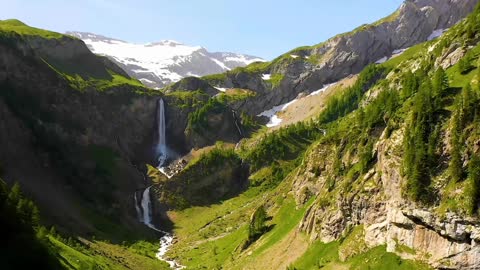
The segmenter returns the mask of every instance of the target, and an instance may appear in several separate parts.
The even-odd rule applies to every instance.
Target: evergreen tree
[[[433,78],[433,84],[434,96],[437,97],[441,97],[444,93],[447,88],[448,90],[449,85],[448,78],[445,71],[442,67],[439,67],[436,71]]]
[[[410,71],[409,71],[404,74],[402,81],[402,85],[401,98],[404,100],[410,97],[411,96],[418,90],[419,86],[419,81],[416,75],[414,74]]]
[[[21,192],[20,187],[18,183],[15,183],[10,190],[9,195],[8,193],[7,203],[9,206],[10,207],[16,207],[19,202],[21,198]]]
[[[460,116],[458,112],[454,114],[452,119],[451,142],[450,141],[451,147],[451,158],[449,164],[449,170],[450,176],[453,182],[457,182],[461,180],[463,172],[462,163],[461,151],[462,151],[460,142],[461,132]]]
[[[478,96],[472,89],[471,85],[467,84],[462,90],[461,94],[457,97],[454,108],[455,107],[451,122],[451,138],[450,142],[451,148],[449,167],[449,171],[452,182],[457,182],[462,180],[464,175],[462,157],[464,136],[463,131],[469,124],[475,120],[476,110],[476,105],[478,102]]]
[[[472,70],[474,68],[473,63],[474,58],[473,57],[472,53],[470,52],[471,51],[467,52],[463,58],[462,57],[458,63],[458,67],[461,74],[466,74]]]
[[[477,212],[480,198],[480,155],[474,154],[471,158],[468,168],[468,183],[465,188],[465,191],[467,199],[467,210],[470,215],[472,215]]]
[[[427,152],[429,160],[429,164],[434,164],[436,163],[438,158],[437,153],[438,146],[440,138],[441,125],[437,124],[434,130],[430,135],[429,139],[428,140],[428,152]]]
[[[439,130],[435,122],[435,113],[438,109],[433,101],[432,92],[433,84],[426,76],[414,99],[411,118],[405,134],[404,145],[404,173],[407,177],[407,182],[406,189],[407,193],[413,200],[427,202],[430,200],[430,189],[431,175],[434,167],[432,162],[435,157],[438,142]]]
[[[254,241],[266,231],[266,228],[267,214],[263,205],[256,209],[256,210],[253,214],[249,225],[249,229],[248,240],[250,243]]]

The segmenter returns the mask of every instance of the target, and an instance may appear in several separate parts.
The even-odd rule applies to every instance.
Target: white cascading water
[[[158,102],[157,116],[158,118],[158,138],[157,147],[158,161],[159,163],[158,168],[162,168],[167,160],[168,156],[167,155],[166,138],[165,131],[165,116],[164,103],[163,99],[159,99]]]
[[[164,261],[169,264],[170,268],[177,270],[184,269],[185,267],[179,264],[173,260],[169,260],[164,257],[170,247],[173,243],[173,235],[167,232],[157,229],[152,222],[152,210],[150,198],[150,190],[152,186],[145,189],[142,196],[141,205],[141,210],[136,204],[137,213],[143,223],[150,228],[163,234],[163,235],[160,239],[160,247],[156,255],[157,259]],[[136,197],[135,197],[135,201],[137,204]]]
[[[164,102],[162,98],[158,100],[157,108],[158,134],[156,150],[158,163],[157,169],[168,178],[171,178],[173,175],[168,174],[168,173],[164,166],[168,158],[166,142],[166,136],[165,131],[166,133],[165,115]]]
[[[135,207],[137,215],[137,216],[140,222],[144,221],[143,220],[142,212],[139,206],[137,198],[137,192],[134,193],[134,199]]]
[[[238,123],[238,120],[235,110],[232,110],[233,117],[234,119],[234,123],[240,136],[243,136],[241,129]]]
[[[143,212],[142,220],[144,224],[153,229],[158,231],[152,223],[151,207],[150,196],[150,192],[151,186],[147,188],[143,192],[141,204]]]

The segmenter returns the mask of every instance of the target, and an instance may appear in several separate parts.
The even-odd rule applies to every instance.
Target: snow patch
[[[381,64],[385,62],[389,59],[387,56],[385,56],[381,58],[374,63],[378,64]]]
[[[326,90],[330,87],[335,85],[339,82],[337,82],[333,83],[324,85],[321,89],[311,92],[308,96],[313,96],[318,95]]]
[[[291,54],[290,56],[295,59],[299,57],[300,56]]]
[[[265,117],[269,118],[269,122],[265,125],[270,128],[280,125],[282,123],[283,119],[279,118],[277,114],[280,112],[285,111],[288,107],[297,102],[300,98],[296,98],[289,102],[276,106],[257,115],[257,116],[261,117]],[[336,83],[327,84],[325,85],[320,89],[309,94],[308,96],[312,96],[317,95],[324,91],[330,87],[335,85],[339,82],[334,82]]]
[[[399,49],[395,50],[392,52],[392,56],[396,56],[400,55],[404,52],[410,48],[405,48],[403,49]]]
[[[227,67],[224,63],[214,58],[211,58],[211,60],[212,60],[223,69],[227,70],[231,70],[231,69]]]
[[[221,92],[226,92],[227,88],[215,87],[213,88],[215,88]]]
[[[193,72],[189,72],[185,75],[188,77],[202,77],[200,75],[192,73]]]
[[[271,78],[271,74],[262,74],[262,79],[265,80],[270,80]]]
[[[438,30],[434,30],[427,39],[429,41],[437,38],[441,36],[446,30],[447,29],[436,29]]]
[[[146,83],[153,84],[156,83],[151,80],[144,78],[140,78],[139,80],[143,83]]]
[[[236,55],[234,56],[229,56],[225,58],[225,61],[228,62],[233,62],[242,63],[246,65],[248,65],[255,62],[266,62],[266,60],[259,58],[248,59],[245,55]]]
[[[263,112],[257,115],[257,116],[262,117],[262,116],[270,118],[269,119],[269,121],[266,126],[270,128],[273,127],[278,126],[283,120],[277,116],[277,112],[285,111],[289,106],[298,101],[298,99],[295,99],[287,103],[276,106],[275,106],[271,109]]]

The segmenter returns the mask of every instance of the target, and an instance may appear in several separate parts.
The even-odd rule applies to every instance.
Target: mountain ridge
[[[395,51],[406,48],[425,41],[437,30],[450,27],[471,12],[478,1],[474,0],[459,1],[455,0],[442,1],[426,0],[411,0],[403,3],[396,12],[389,16],[371,24],[366,24],[346,33],[340,34],[316,45],[299,47],[284,54],[269,62],[261,63],[254,63],[244,68],[239,68],[220,74],[206,76],[202,78],[215,87],[222,88],[240,88],[255,91],[257,95],[239,105],[237,109],[245,110],[251,115],[257,115],[275,106],[286,103],[296,98],[300,93],[309,93],[322,88],[325,84],[334,83],[352,74],[358,73],[367,65],[375,62],[387,56],[391,56]]]
[[[258,57],[242,54],[226,52],[209,52],[206,48],[199,46],[191,46],[172,40],[164,40],[142,44],[131,43],[121,40],[86,32],[70,31],[65,33],[67,34],[82,39],[90,50],[94,53],[107,56],[125,70],[129,75],[138,79],[147,86],[153,88],[159,88],[178,81],[184,77],[193,76],[197,77],[226,71],[255,62],[264,60]]]

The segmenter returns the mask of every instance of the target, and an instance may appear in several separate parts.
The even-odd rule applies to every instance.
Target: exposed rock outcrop
[[[388,252],[394,252],[407,259],[415,259],[427,262],[434,267],[440,269],[478,269],[480,265],[478,257],[480,250],[480,222],[476,219],[462,216],[449,212],[445,215],[441,215],[433,208],[420,207],[402,196],[402,187],[405,180],[400,173],[402,159],[398,155],[401,151],[404,130],[398,130],[387,139],[384,133],[376,147],[377,165],[360,179],[351,192],[340,193],[339,197],[329,197],[329,203],[320,201],[329,193],[325,193],[327,177],[331,172],[330,164],[332,156],[331,151],[324,147],[310,153],[309,160],[327,160],[320,176],[306,174],[302,171],[297,175],[295,183],[297,198],[301,198],[303,191],[305,187],[317,194],[321,194],[319,201],[311,206],[300,225],[300,230],[308,232],[313,239],[329,242],[337,240],[345,234],[351,227],[363,225],[365,237],[365,244],[369,247],[373,247],[386,244]],[[304,170],[308,171],[319,164],[313,163]]]
[[[259,71],[241,71],[228,73],[224,80],[212,82],[217,86],[229,88],[239,88],[250,89],[257,92],[256,96],[243,104],[240,108],[252,115],[256,115],[276,105],[285,103],[295,98],[299,93],[310,92],[320,89],[325,84],[334,82],[353,74],[360,72],[366,65],[374,63],[384,57],[389,57],[397,50],[409,47],[432,38],[432,33],[436,30],[449,28],[470,13],[478,2],[478,0],[448,0],[444,1],[426,0],[408,0],[392,15],[373,24],[360,27],[351,32],[334,37],[321,44],[310,47],[294,50],[276,59],[266,69]],[[283,74],[283,79],[276,85],[262,79],[263,74]]]

